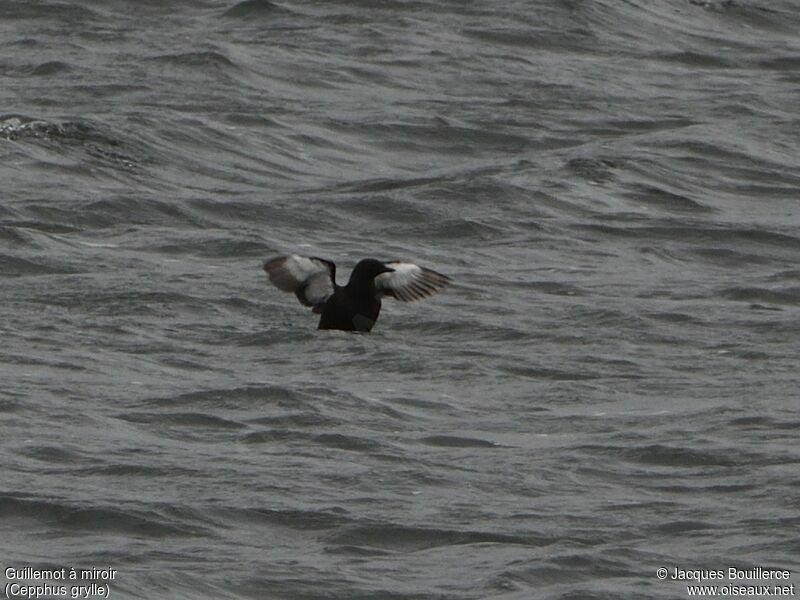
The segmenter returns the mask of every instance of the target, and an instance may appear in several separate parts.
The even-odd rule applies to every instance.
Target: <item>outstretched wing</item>
[[[316,257],[305,257],[297,255],[275,257],[264,262],[263,267],[271,282],[282,291],[294,293],[298,299],[303,305],[313,307],[314,312],[319,312],[327,299],[335,292],[335,264],[330,261]]]
[[[375,286],[378,292],[378,297],[390,296],[402,301],[408,302],[424,298],[440,291],[449,284],[450,278],[433,270],[422,267],[412,263],[400,262],[389,262],[385,265],[394,271],[383,273],[375,277]]]

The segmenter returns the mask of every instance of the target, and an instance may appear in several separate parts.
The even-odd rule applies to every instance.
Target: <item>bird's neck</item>
[[[375,293],[375,288],[374,279],[366,279],[368,280],[361,279],[355,280],[351,279],[348,283],[346,287],[348,291],[354,292],[367,293]]]

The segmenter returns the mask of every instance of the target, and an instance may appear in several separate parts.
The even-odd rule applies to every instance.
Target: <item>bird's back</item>
[[[336,329],[348,331],[370,331],[378,317],[381,307],[381,303],[374,294],[355,293],[347,287],[338,287],[335,292],[327,301],[323,308],[318,329]]]

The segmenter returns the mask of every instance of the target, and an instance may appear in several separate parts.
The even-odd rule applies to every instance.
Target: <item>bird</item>
[[[352,271],[348,283],[342,286],[336,284],[336,264],[329,260],[313,256],[292,255],[280,256],[264,261],[263,268],[272,283],[279,289],[288,293],[293,293],[304,306],[311,307],[313,313],[320,314],[318,329],[369,332],[375,324],[381,309],[381,299],[387,296],[406,302],[422,299],[442,290],[450,283],[451,279],[445,275],[410,262],[398,261],[383,262],[373,258],[367,258],[358,262]]]

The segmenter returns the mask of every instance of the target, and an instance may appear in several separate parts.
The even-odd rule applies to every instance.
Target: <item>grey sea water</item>
[[[684,583],[657,579],[657,569],[800,569],[798,358],[800,317],[800,7],[794,0],[286,1],[0,1],[0,554],[6,597],[20,597],[9,569],[115,568],[106,590],[112,598],[440,599],[688,598]],[[261,260],[295,251],[335,260],[344,274],[362,257],[413,259],[454,279],[447,292],[413,305],[387,301],[371,335],[319,332],[309,311],[265,282]]]

